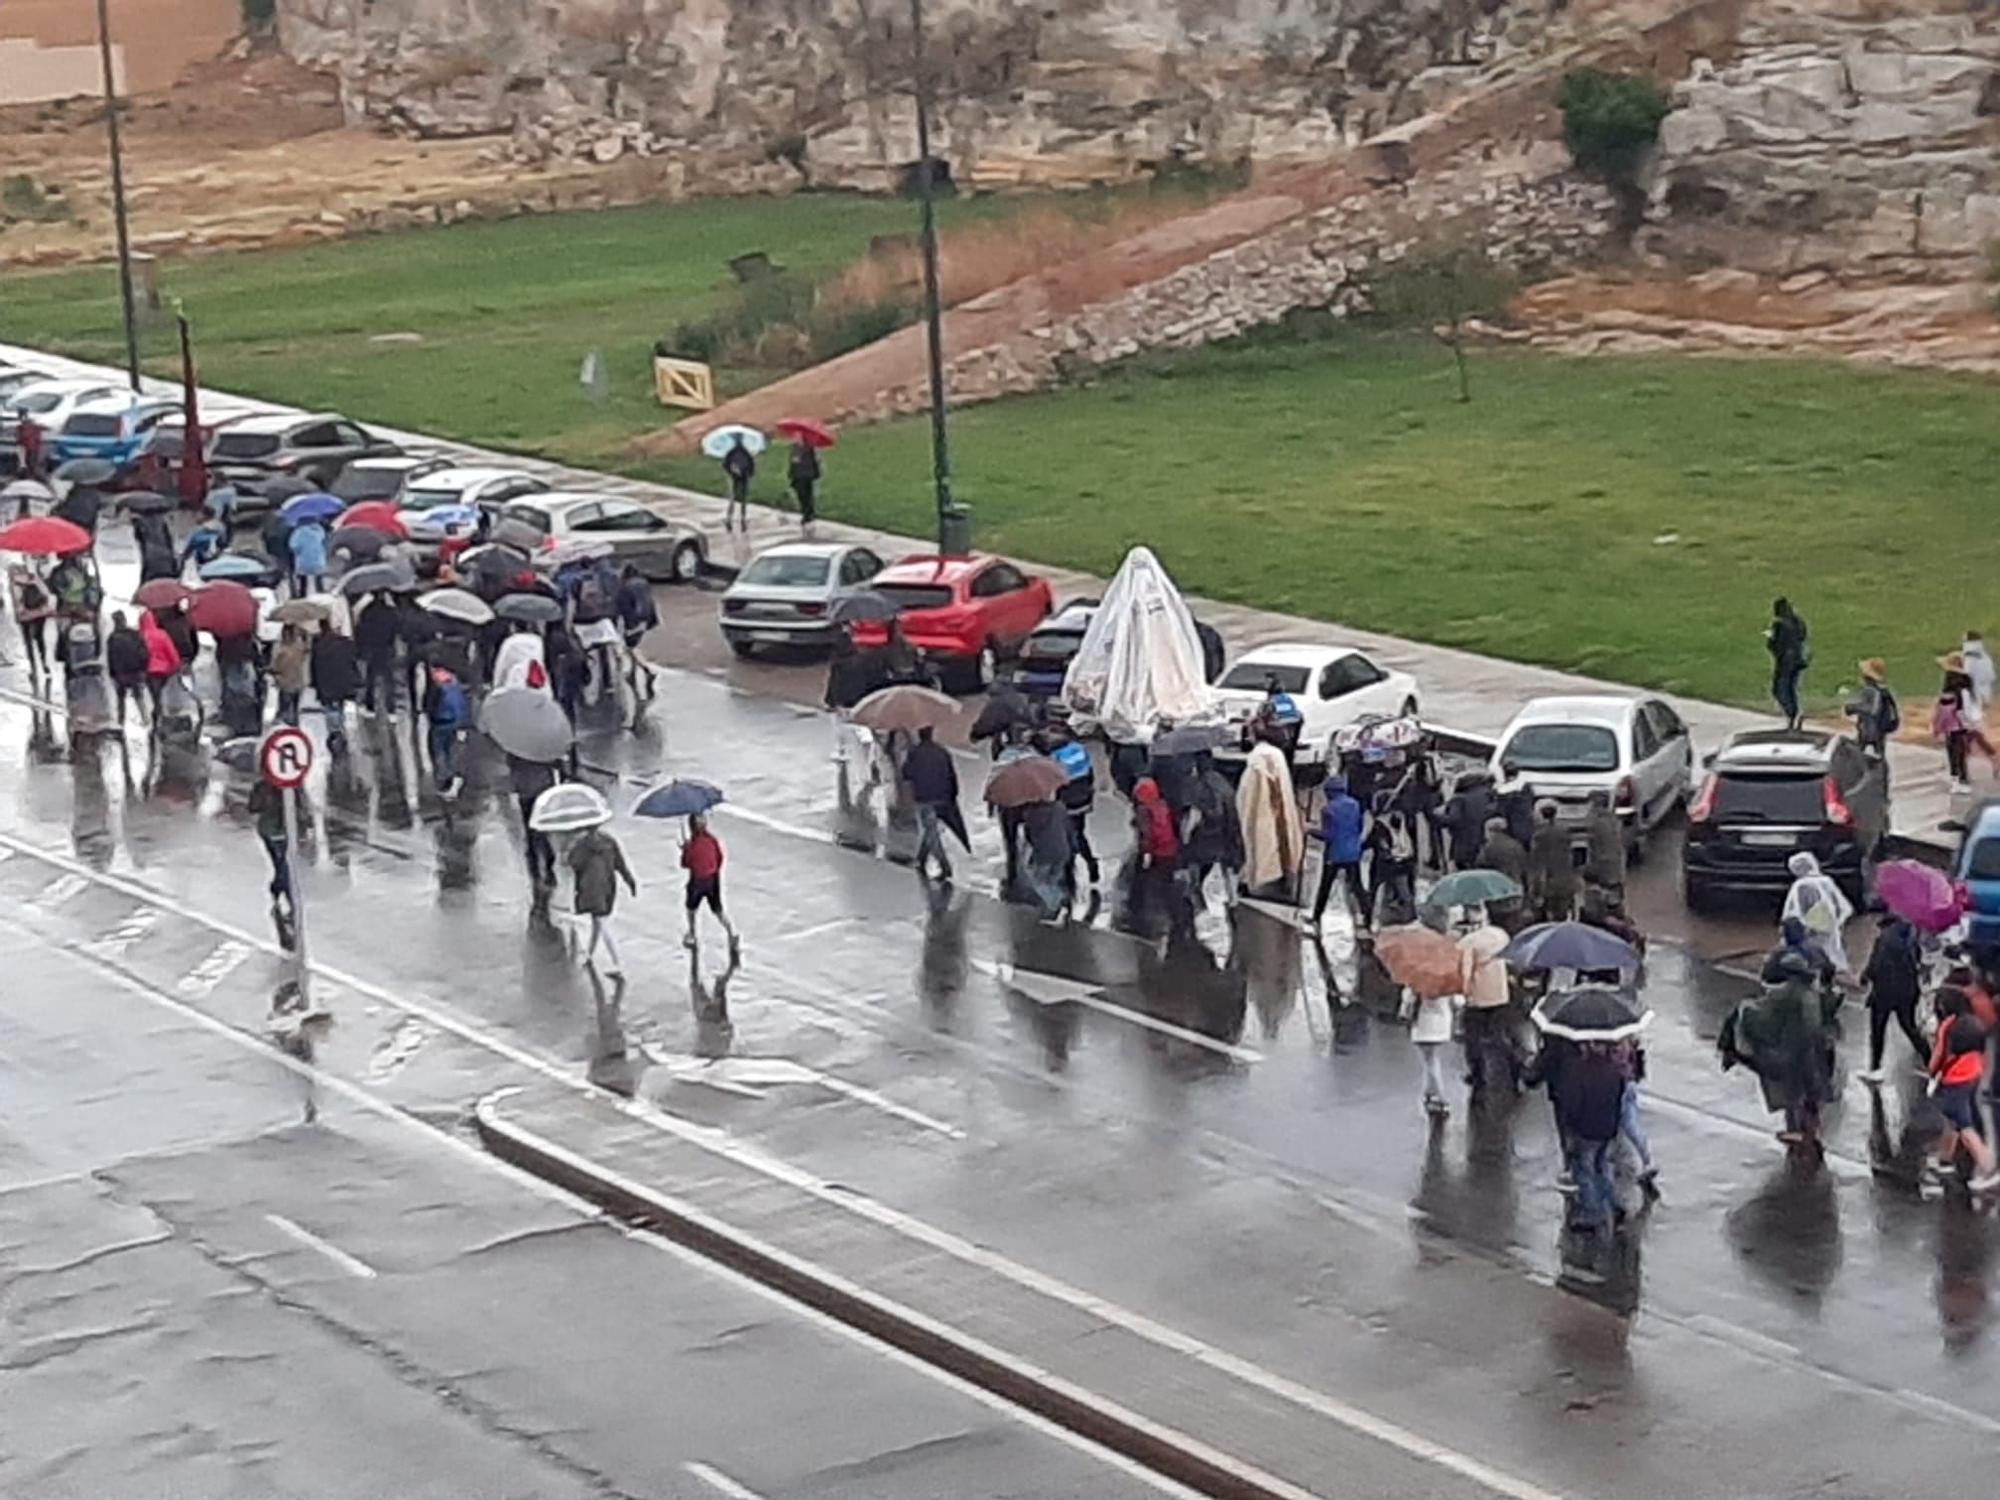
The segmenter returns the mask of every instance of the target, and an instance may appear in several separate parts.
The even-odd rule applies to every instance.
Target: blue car
[[[2000,949],[2000,798],[1983,802],[1966,819],[1959,849],[1952,867],[1953,877],[1964,884],[1970,901],[1969,934],[1973,947],[1989,951]]]
[[[182,410],[178,400],[136,398],[128,394],[94,398],[80,403],[49,440],[49,450],[57,464],[84,457],[109,461],[123,468],[133,462],[163,418]]]

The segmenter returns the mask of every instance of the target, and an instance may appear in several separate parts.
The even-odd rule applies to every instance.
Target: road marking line
[[[158,922],[159,913],[156,908],[142,905],[136,908],[120,923],[85,945],[95,953],[113,956],[122,956],[137,942],[148,934]]]
[[[351,1275],[361,1279],[376,1279],[378,1272],[368,1264],[283,1215],[267,1212],[263,1218],[282,1233],[304,1246],[317,1252]]]
[[[81,875],[69,874],[60,877],[52,882],[26,904],[32,909],[45,913],[51,913],[89,888],[90,881]]]
[[[1354,1406],[992,1252],[926,1222],[829,1183],[714,1128],[682,1120],[644,1102],[617,1099],[592,1086],[579,1068],[563,1067],[482,1029],[431,1002],[409,999],[330,965],[314,962],[315,972],[361,995],[418,1016],[533,1073],[637,1118],[704,1149],[895,1229],[910,1237],[1120,1326],[1147,1341],[1197,1359],[1385,1445],[1462,1475],[1511,1500],[1561,1500],[1555,1493],[1509,1475]],[[115,874],[89,871],[68,856],[34,847],[10,833],[0,833],[0,843],[134,896],[217,932],[231,932],[239,942],[276,953],[277,946]],[[214,1024],[232,1035],[239,1035],[219,1021]]]
[[[710,1465],[697,1461],[686,1461],[683,1466],[685,1471],[731,1500],[765,1500],[762,1496]]]
[[[241,940],[226,940],[211,951],[176,982],[176,992],[191,999],[205,998],[232,972],[251,956],[252,948]]]
[[[1076,1004],[1248,1064],[1262,1063],[1264,1055],[1254,1049],[1234,1044],[1105,999],[1098,986],[1019,968],[1008,962],[974,958],[971,966],[1041,1006]]]
[[[400,1125],[486,1171],[499,1175],[533,1196],[573,1211],[581,1222],[601,1225],[703,1274],[710,1275],[954,1391],[1178,1500],[1206,1500],[1198,1492],[1074,1431],[782,1293],[738,1271],[655,1234],[613,1220],[585,1200],[499,1158],[478,1145],[390,1103],[345,1078],[273,1048],[267,1040],[248,1034],[171,995],[165,990],[81,948],[61,949],[123,988],[246,1051],[334,1093],[367,1112]],[[46,935],[14,922],[15,929],[39,938]],[[90,1180],[91,1173],[73,1174],[78,1180]]]
[[[814,1080],[821,1087],[923,1128],[961,1142],[968,1138],[965,1131],[911,1107],[903,1105],[882,1095],[871,1089],[832,1075],[816,1072]]]

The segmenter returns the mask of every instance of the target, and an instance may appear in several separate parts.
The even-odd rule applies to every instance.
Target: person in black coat
[[[402,632],[399,612],[392,596],[377,593],[361,611],[355,622],[354,642],[364,673],[361,697],[364,708],[371,714],[379,710],[385,714],[394,713],[396,695],[394,672],[395,657]]]
[[[429,667],[435,651],[439,633],[434,615],[416,605],[414,596],[398,601],[397,618],[399,641],[410,702],[415,706],[423,701],[430,684]]]
[[[1916,1053],[1920,1065],[1929,1066],[1930,1047],[1917,1024],[1917,1010],[1921,997],[1921,971],[1917,932],[1907,921],[1886,912],[1881,918],[1876,940],[1863,976],[1868,993],[1869,1029],[1869,1067],[1861,1076],[1869,1085],[1880,1083],[1885,1076],[1882,1065],[1888,1024],[1893,1017]]]
[[[180,658],[183,671],[192,673],[198,650],[198,643],[195,630],[183,606],[150,611],[163,631],[173,643]]]
[[[802,528],[811,526],[816,518],[816,488],[823,474],[821,461],[815,448],[809,442],[799,441],[793,445],[788,466],[788,480],[798,503]]]
[[[124,725],[128,701],[142,696],[146,681],[147,649],[141,633],[129,624],[123,612],[113,612],[112,629],[107,639],[106,660],[108,670],[116,690],[118,723]]]
[[[356,647],[351,637],[334,630],[323,630],[315,637],[311,657],[311,677],[315,693],[328,724],[328,749],[336,755],[345,749],[345,707],[361,688]]]
[[[1447,836],[1447,851],[1452,869],[1478,868],[1480,851],[1486,837],[1486,823],[1497,815],[1498,805],[1490,773],[1476,769],[1461,776],[1439,816]]]
[[[143,515],[134,518],[132,525],[134,540],[140,555],[141,583],[157,578],[170,578],[178,576],[180,569],[178,556],[171,533],[164,518],[157,515]]]

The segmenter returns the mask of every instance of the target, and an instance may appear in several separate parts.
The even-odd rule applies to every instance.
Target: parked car
[[[1708,759],[1708,776],[1688,807],[1682,864],[1684,896],[1690,909],[1704,909],[1720,889],[1783,892],[1793,879],[1787,863],[1794,853],[1810,852],[1859,905],[1888,823],[1887,773],[1881,763],[1864,756],[1853,738],[1827,731],[1773,729],[1739,733]]]
[[[944,557],[928,554],[908,556],[881,570],[870,587],[900,604],[898,622],[906,639],[935,661],[946,680],[970,690],[980,690],[997,680],[1001,660],[1017,651],[1051,611],[1051,591],[1046,579],[1030,576],[1008,561],[990,556]],[[857,645],[878,645],[887,640],[887,626],[869,621],[851,627]]]
[[[0,408],[4,407],[14,393],[28,386],[45,382],[50,379],[46,372],[23,366],[0,366]]]
[[[836,603],[869,583],[882,571],[882,560],[867,547],[841,543],[796,542],[770,547],[746,565],[722,595],[718,619],[724,639],[738,656],[749,657],[759,645],[830,646],[840,627],[831,621]]]
[[[1018,691],[1031,698],[1053,698],[1061,693],[1070,663],[1078,651],[1097,608],[1096,600],[1072,601],[1041,624],[1022,644],[1007,680]]]
[[[1604,791],[1627,828],[1628,840],[1635,853],[1643,852],[1644,835],[1684,804],[1690,793],[1694,762],[1691,735],[1673,708],[1657,698],[1604,695],[1551,697],[1533,700],[1518,713],[1503,734],[1490,763],[1497,787],[1503,794],[1527,785],[1538,798],[1555,802],[1560,820],[1573,826],[1580,840],[1591,793]]]
[[[489,524],[499,516],[508,502],[547,493],[551,487],[544,481],[522,471],[502,468],[445,466],[406,480],[397,497],[398,513],[406,529],[420,571],[434,565],[445,544],[469,538],[478,531],[478,522],[462,519],[469,513],[483,513]]]
[[[114,395],[89,398],[78,402],[50,437],[48,447],[52,461],[59,463],[86,457],[106,460],[123,468],[138,456],[151,432],[169,415],[178,415],[181,409],[178,400],[136,397],[126,391]]]
[[[1966,816],[1960,844],[1952,866],[1952,876],[1964,886],[1969,901],[1968,934],[1971,945],[1988,959],[2000,950],[2000,799],[1988,799]]]
[[[707,559],[708,541],[701,531],[636,501],[613,495],[575,492],[550,492],[506,504],[499,513],[503,519],[520,520],[540,532],[553,546],[573,541],[607,542],[617,563],[634,565],[643,577],[653,581],[691,582],[699,576]]]
[[[66,378],[30,381],[22,384],[0,402],[0,444],[18,449],[18,432],[22,419],[32,417],[47,438],[51,438],[83,402],[129,394],[122,386],[99,379]]]
[[[1250,649],[1220,678],[1216,696],[1229,720],[1246,724],[1264,703],[1271,683],[1293,700],[1302,717],[1294,764],[1334,764],[1331,742],[1335,731],[1364,718],[1380,716],[1415,716],[1421,710],[1417,682],[1410,674],[1382,667],[1360,650],[1341,644],[1275,643]],[[1240,758],[1245,752],[1231,744],[1216,751],[1219,758]]]
[[[329,486],[348,463],[358,458],[396,455],[402,450],[339,415],[249,414],[217,431],[208,443],[208,458],[214,483],[229,482],[239,493],[239,511],[246,514],[267,507],[262,491],[272,480],[284,476],[300,478],[322,488]]]
[[[345,464],[329,488],[329,492],[350,505],[373,501],[384,501],[396,499],[406,485],[450,467],[452,462],[448,458],[399,455],[357,459]]]

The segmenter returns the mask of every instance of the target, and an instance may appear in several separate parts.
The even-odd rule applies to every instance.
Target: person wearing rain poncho
[[[1781,919],[1796,919],[1804,930],[1808,945],[1820,954],[1839,976],[1850,975],[1851,969],[1844,944],[1843,928],[1855,913],[1852,904],[1833,878],[1823,873],[1814,855],[1802,852],[1792,855],[1787,866],[1795,878],[1781,910]]]
[[[1784,1126],[1778,1137],[1792,1148],[1818,1149],[1820,1111],[1831,1090],[1835,1016],[1843,998],[1838,990],[1826,990],[1816,981],[1809,959],[1800,952],[1783,954],[1778,964],[1779,979],[1740,1005],[1725,1023],[1717,1044],[1725,1069],[1744,1062],[1758,1076],[1767,1108],[1784,1113]]]

